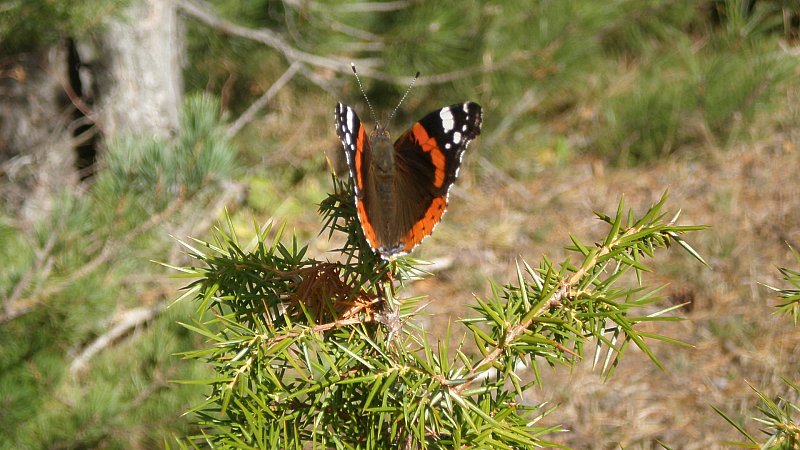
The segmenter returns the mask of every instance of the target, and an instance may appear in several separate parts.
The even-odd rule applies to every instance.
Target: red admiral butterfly
[[[392,144],[385,126],[378,123],[369,139],[360,120],[353,109],[341,103],[336,104],[335,121],[337,133],[343,144],[351,178],[354,184],[357,213],[366,240],[373,250],[379,252],[384,259],[409,252],[431,233],[442,217],[447,206],[449,190],[457,178],[463,155],[469,143],[480,134],[482,119],[482,108],[474,101],[448,106],[427,115],[415,123]]]

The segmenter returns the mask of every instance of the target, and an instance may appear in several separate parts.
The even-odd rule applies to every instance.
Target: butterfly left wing
[[[367,211],[373,208],[371,196],[367,195],[370,166],[371,150],[370,142],[359,118],[352,108],[338,102],[335,111],[335,124],[338,135],[343,145],[349,172],[354,185],[356,206],[358,215],[365,237],[372,248],[376,248],[380,246],[375,228]]]
[[[426,237],[432,233],[434,228],[440,221],[447,206],[449,190],[457,178],[463,155],[469,143],[480,134],[482,122],[482,109],[476,102],[466,102],[445,107],[429,114],[416,123],[395,142],[395,165],[397,174],[395,178],[396,206],[396,225],[402,232],[400,242],[385,252],[392,254],[408,253]]]

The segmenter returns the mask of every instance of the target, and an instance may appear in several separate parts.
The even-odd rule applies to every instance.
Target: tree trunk
[[[0,160],[0,199],[6,207],[6,213],[15,215],[24,225],[47,216],[51,211],[54,197],[61,193],[73,190],[78,182],[78,174],[75,168],[75,155],[73,151],[71,126],[73,109],[66,98],[62,84],[67,78],[67,53],[62,45],[16,56],[0,68]]]
[[[56,196],[63,192],[73,192],[81,179],[91,172],[98,142],[122,135],[140,135],[167,138],[175,134],[179,126],[179,113],[182,101],[181,57],[183,50],[183,36],[174,2],[170,0],[131,0],[130,5],[120,14],[109,18],[93,40],[74,42],[69,40],[52,48],[0,58],[0,200],[8,214],[13,214],[25,224],[47,217]],[[92,131],[98,131],[100,139],[92,140]],[[79,135],[90,139],[74,139]],[[92,123],[98,128],[91,131]]]
[[[179,113],[182,102],[181,56],[183,48],[183,36],[179,26],[176,8],[172,0],[134,0],[124,13],[109,20],[101,35],[97,77],[97,122],[106,138],[130,134],[169,137],[177,131],[179,124]]]

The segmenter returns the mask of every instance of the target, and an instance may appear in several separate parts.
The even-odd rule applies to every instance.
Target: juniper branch
[[[623,231],[620,228],[622,222],[621,205],[616,220],[607,219],[612,225],[612,229],[605,241],[591,250],[587,248],[580,249],[586,256],[581,266],[574,271],[568,278],[560,282],[560,286],[550,294],[548,299],[540,299],[538,309],[525,315],[525,319],[511,326],[504,334],[498,345],[473,366],[463,378],[466,382],[451,387],[452,392],[459,394],[481,379],[483,374],[492,368],[499,359],[533,324],[537,319],[553,308],[561,307],[565,299],[575,299],[590,293],[578,287],[582,281],[607,259],[612,257],[620,252],[636,251],[630,248],[629,244],[632,239],[650,232],[655,233],[667,242],[670,238],[678,239],[674,226],[675,219],[662,226],[647,220],[649,216],[654,216],[666,200],[666,193],[659,203],[653,207],[647,215],[638,222]],[[567,349],[554,341],[554,344],[562,350]],[[685,227],[685,230],[704,228],[702,227]],[[525,285],[519,287],[525,290]],[[567,353],[575,354],[569,350]]]

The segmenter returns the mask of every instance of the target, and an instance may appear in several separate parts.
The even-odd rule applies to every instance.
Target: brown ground
[[[641,213],[667,189],[671,192],[667,210],[683,209],[681,224],[710,224],[713,228],[688,238],[714,269],[707,269],[677,247],[657,256],[654,273],[644,280],[651,285],[668,284],[665,294],[678,303],[693,301],[682,314],[687,321],[661,325],[657,331],[693,344],[694,348],[654,344],[655,352],[668,369],[662,372],[641,352],[629,352],[613,378],[605,384],[586,362],[571,372],[558,368],[547,375],[544,390],[530,393],[531,401],[550,401],[561,405],[550,419],[572,431],[559,436],[559,441],[575,448],[658,448],[656,438],[674,448],[724,448],[723,441],[739,439],[735,430],[711,409],[712,404],[738,418],[755,415],[756,395],[747,387],[746,380],[772,395],[787,393],[780,376],[796,380],[800,373],[800,329],[793,328],[787,317],[773,315],[776,296],[757,282],[781,286],[776,266],[796,267],[786,243],[800,247],[800,150],[790,136],[781,136],[764,143],[715,152],[701,159],[676,158],[648,168],[598,170],[597,164],[579,163],[556,173],[547,173],[524,184],[488,186],[465,182],[443,227],[451,229],[444,238],[432,237],[424,255],[446,254],[446,246],[460,249],[450,268],[438,276],[418,284],[414,290],[428,294],[433,302],[434,321],[444,321],[450,311],[461,317],[469,312],[446,302],[447,297],[469,300],[471,292],[487,293],[482,277],[502,281],[512,279],[514,258],[521,254],[533,264],[543,252],[560,261],[567,239],[566,230],[591,242],[608,230],[590,214],[593,209],[613,214],[620,196],[625,194],[626,204]],[[475,280],[462,280],[460,272],[474,274]],[[470,201],[472,195],[495,201]],[[750,431],[757,434],[757,427],[749,420]],[[434,330],[443,328],[431,323]]]
[[[431,302],[425,327],[442,336],[447,324],[471,313],[465,306],[475,295],[487,295],[489,278],[501,284],[514,279],[514,259],[521,256],[535,266],[543,253],[556,261],[563,260],[569,232],[591,243],[608,231],[591,213],[596,210],[612,214],[624,193],[626,204],[640,214],[669,188],[668,212],[682,211],[680,224],[709,224],[713,228],[688,236],[690,243],[713,267],[709,270],[678,247],[658,253],[644,282],[652,286],[668,284],[663,294],[676,303],[692,301],[680,314],[686,321],[659,325],[658,332],[691,343],[693,348],[653,343],[653,350],[667,368],[662,372],[642,352],[628,350],[612,379],[604,384],[587,362],[570,371],[563,368],[545,372],[545,389],[528,393],[530,402],[548,401],[561,405],[545,422],[564,426],[570,432],[550,437],[574,448],[659,448],[657,440],[679,449],[726,448],[725,441],[742,439],[710,406],[717,406],[736,419],[746,421],[749,431],[758,437],[758,425],[748,418],[756,415],[757,398],[746,381],[772,396],[788,394],[779,377],[800,378],[800,328],[794,328],[789,317],[773,315],[777,297],[758,282],[782,286],[777,266],[798,268],[786,243],[800,249],[800,132],[786,131],[758,141],[720,150],[714,146],[640,168],[617,169],[587,158],[543,170],[531,179],[502,182],[502,173],[481,158],[480,138],[467,156],[462,176],[451,195],[450,209],[432,237],[427,239],[414,255],[442,264],[436,275],[414,284],[405,295],[426,295]],[[292,219],[301,235],[315,235],[320,222],[311,212]],[[313,138],[315,145],[297,150],[315,159],[314,148],[337,148],[333,131]],[[333,245],[323,236],[312,240],[310,254],[320,256]],[[316,185],[298,187],[309,190],[330,189]],[[303,136],[302,127],[291,133]]]

